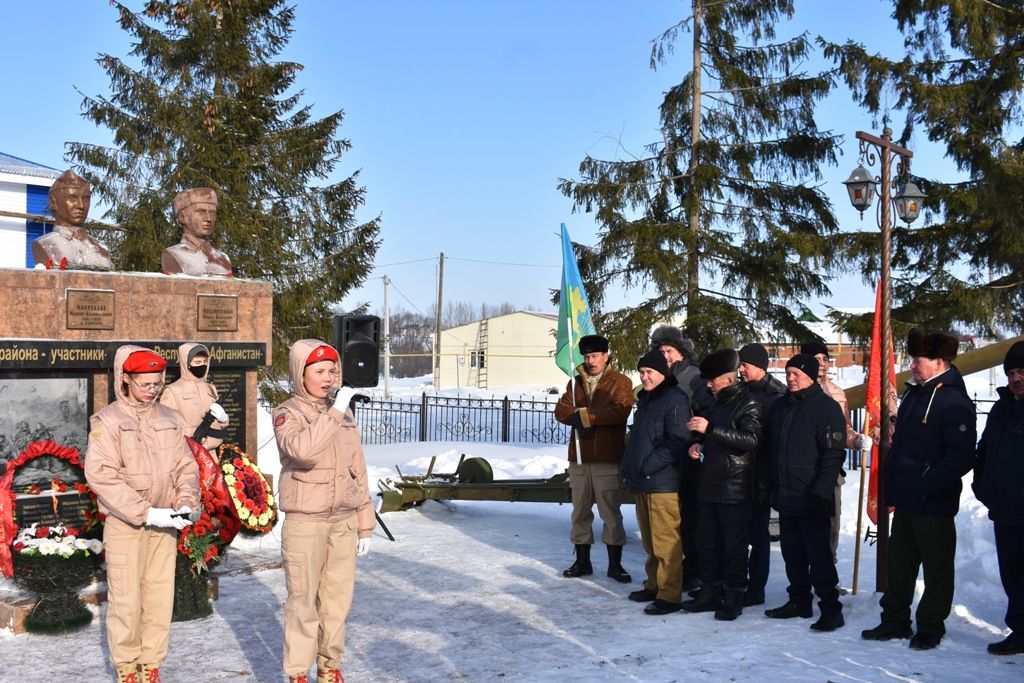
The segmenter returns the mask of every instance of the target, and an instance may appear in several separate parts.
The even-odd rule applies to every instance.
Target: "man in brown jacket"
[[[290,350],[289,365],[294,395],[272,413],[281,466],[278,504],[286,514],[282,530],[282,550],[288,593],[285,605],[283,668],[292,683],[307,683],[308,671],[315,658],[318,683],[338,683],[342,680],[340,666],[344,656],[345,621],[352,602],[357,555],[367,554],[376,520],[368,488],[368,477],[357,424],[349,405],[354,394],[353,389],[342,386],[333,398],[330,391],[341,386],[341,370],[337,350],[317,339],[295,341]]]
[[[179,412],[184,420],[185,435],[193,439],[197,428],[208,419],[208,433],[201,440],[201,445],[212,453],[224,440],[223,428],[228,425],[228,417],[222,406],[218,402],[218,393],[216,388],[208,379],[210,364],[210,354],[207,347],[198,343],[188,342],[179,346],[178,353],[180,372],[179,379],[166,387],[160,398],[162,404]]]
[[[625,427],[634,402],[631,381],[610,366],[609,341],[600,335],[588,335],[581,338],[578,345],[583,361],[555,408],[555,417],[559,422],[572,426],[568,451],[570,483],[573,502],[571,539],[575,546],[576,560],[562,575],[570,578],[591,575],[590,548],[594,541],[592,525],[594,519],[593,506],[596,502],[603,523],[602,540],[606,545],[609,559],[608,576],[622,583],[630,582],[631,578],[621,565],[622,549],[626,539],[620,508],[623,487],[620,466],[625,440]]]
[[[177,531],[188,525],[188,513],[199,508],[199,469],[185,441],[180,414],[156,402],[163,383],[166,361],[154,351],[126,344],[116,351],[114,365],[115,401],[91,416],[85,472],[88,483],[97,496],[100,511],[106,514],[103,538],[107,569],[108,603],[106,622],[110,659],[121,683],[138,683],[140,670],[145,683],[159,683],[159,672],[167,653],[173,602]]]

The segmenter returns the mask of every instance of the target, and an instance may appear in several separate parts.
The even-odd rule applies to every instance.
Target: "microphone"
[[[201,512],[198,510],[192,510],[188,512],[176,512],[171,514],[171,517],[178,518],[187,519],[193,523],[198,521],[201,517]]]
[[[353,394],[353,396],[350,403],[368,403],[372,400],[370,397],[364,394]],[[331,387],[328,391],[328,398],[333,401],[341,389],[338,387]]]

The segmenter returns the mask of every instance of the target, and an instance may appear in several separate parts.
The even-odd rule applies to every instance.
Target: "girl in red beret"
[[[169,630],[173,604],[175,556],[178,531],[190,523],[188,514],[199,507],[198,468],[184,437],[182,419],[178,413],[156,401],[164,385],[165,359],[150,350],[127,344],[116,350],[113,375],[116,400],[92,415],[84,474],[98,498],[100,511],[106,514],[104,537],[108,592],[106,623],[110,659],[120,683],[160,683],[159,670],[167,654]]]

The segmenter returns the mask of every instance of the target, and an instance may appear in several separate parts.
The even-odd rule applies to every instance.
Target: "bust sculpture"
[[[173,200],[173,208],[176,218],[183,228],[183,234],[181,242],[164,250],[161,256],[161,269],[164,273],[173,274],[179,273],[197,276],[232,276],[231,263],[227,256],[213,247],[209,241],[216,225],[217,199],[216,191],[209,188],[192,188],[178,193]]]
[[[53,267],[81,270],[113,270],[108,248],[85,231],[84,226],[91,203],[91,187],[86,180],[69,169],[58,177],[49,190],[48,203],[55,220],[54,230],[32,241],[32,253],[35,264],[46,264],[48,268]]]

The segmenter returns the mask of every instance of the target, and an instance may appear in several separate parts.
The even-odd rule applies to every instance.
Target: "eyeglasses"
[[[129,377],[129,381],[140,389],[146,391],[158,391],[164,386],[164,382],[142,383],[137,382],[133,379]]]

